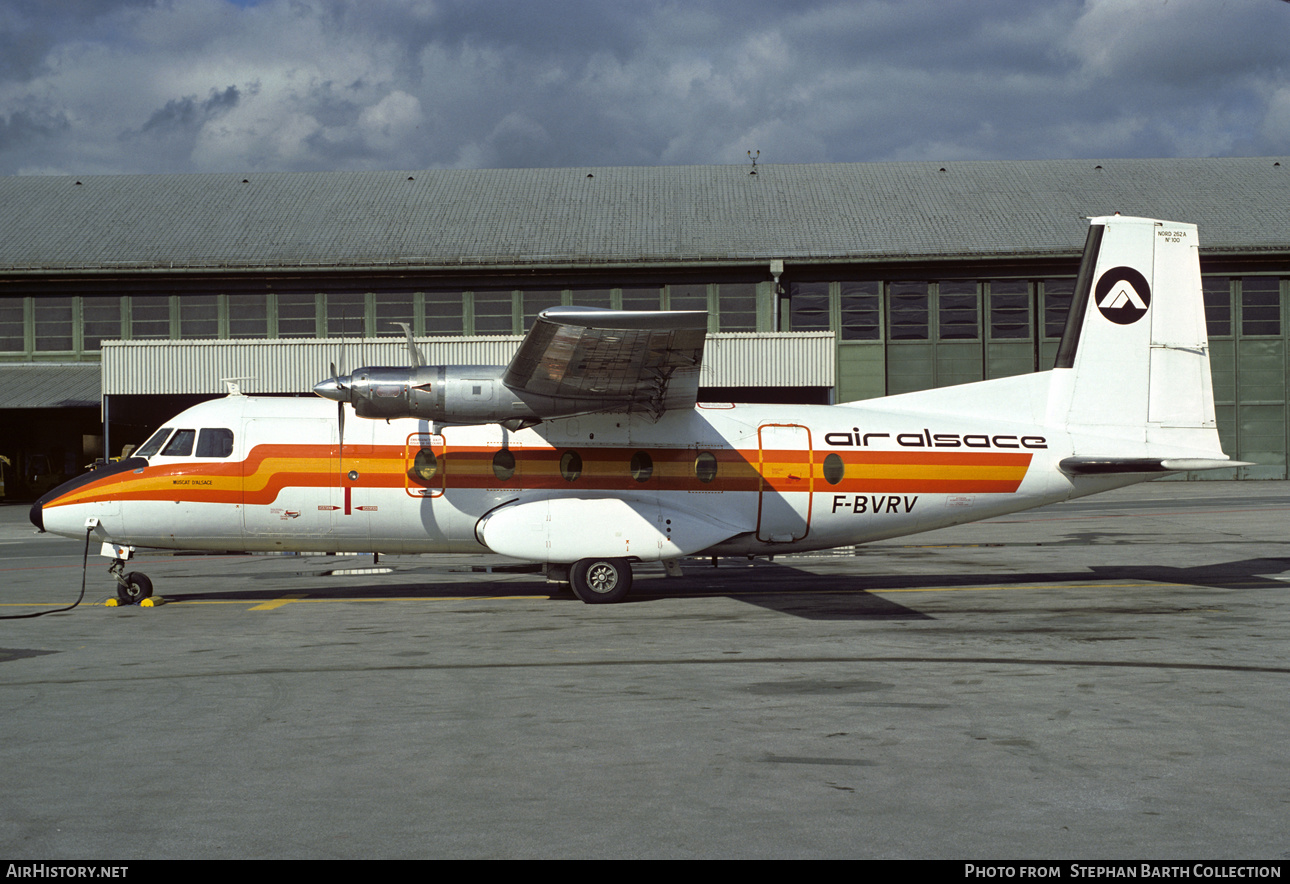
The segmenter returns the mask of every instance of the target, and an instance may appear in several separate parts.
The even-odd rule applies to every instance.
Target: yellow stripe
[[[258,611],[273,610],[291,602],[300,600],[306,598],[308,594],[300,593],[295,594],[288,594],[282,598],[260,604],[248,609],[252,611]]]

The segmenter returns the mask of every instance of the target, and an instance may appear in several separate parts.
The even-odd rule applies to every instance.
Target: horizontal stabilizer
[[[1178,472],[1195,471],[1250,466],[1250,463],[1225,459],[1203,458],[1102,457],[1076,456],[1061,460],[1059,466],[1065,474],[1075,476],[1135,473]]]

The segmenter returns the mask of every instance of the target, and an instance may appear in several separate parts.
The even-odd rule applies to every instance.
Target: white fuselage
[[[162,548],[407,553],[492,551],[535,561],[568,562],[587,555],[618,555],[644,561],[694,554],[763,554],[828,548],[907,534],[985,518],[1141,480],[1142,475],[1072,479],[1056,469],[1059,460],[1073,452],[1066,434],[1036,423],[905,412],[896,398],[844,406],[710,405],[667,413],[657,421],[644,415],[604,414],[554,420],[514,433],[495,425],[432,427],[422,420],[346,420],[342,447],[334,406],[321,400],[229,397],[190,408],[167,424],[176,430],[231,430],[232,450],[223,458],[161,452],[97,479],[93,473],[43,503],[44,527],[56,533],[83,537],[87,518],[98,518],[96,536],[122,544]]]

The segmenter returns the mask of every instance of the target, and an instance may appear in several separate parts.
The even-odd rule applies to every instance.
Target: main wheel
[[[579,560],[570,568],[570,580],[573,591],[584,603],[595,604],[619,602],[626,597],[632,585],[632,573],[630,565],[624,558],[590,558]]]
[[[152,596],[153,588],[151,581],[146,575],[140,572],[130,572],[124,576],[125,584],[118,584],[117,591],[118,599],[124,604],[136,604]]]

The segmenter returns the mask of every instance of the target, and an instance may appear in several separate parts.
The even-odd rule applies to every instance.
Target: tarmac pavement
[[[912,857],[970,859],[1290,859],[1290,612],[1289,485],[1284,482],[1159,482],[985,522],[834,553],[755,561],[686,561],[683,579],[641,567],[631,602],[587,607],[525,570],[480,570],[505,561],[487,557],[382,557],[376,572],[370,557],[139,555],[130,568],[150,574],[162,603],[153,608],[104,606],[114,587],[92,548],[85,602],[72,611],[0,623],[0,778],[0,858],[122,860],[152,858]],[[0,614],[13,615],[70,605],[80,591],[82,543],[33,533],[24,505],[0,506]]]

